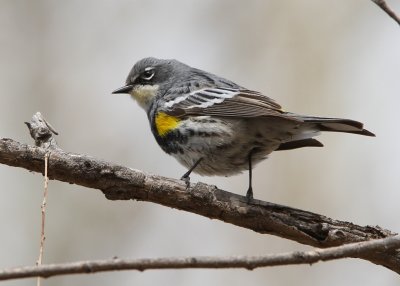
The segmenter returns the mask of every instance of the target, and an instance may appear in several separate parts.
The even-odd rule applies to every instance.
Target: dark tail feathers
[[[323,144],[319,141],[315,139],[311,138],[307,138],[309,139],[306,139],[291,141],[283,143],[281,143],[276,151],[289,150],[305,147],[323,147]]]
[[[304,126],[304,127],[321,131],[337,132],[350,133],[368,136],[376,136],[373,133],[363,128],[363,123],[356,121],[347,119],[333,118],[316,117],[308,116],[304,116],[291,113],[285,113],[288,115],[298,120],[310,125],[309,127]],[[311,138],[306,138],[282,143],[276,150],[287,150],[300,148],[305,147],[322,147],[323,145],[318,140]]]
[[[339,132],[350,133],[368,136],[376,136],[373,133],[363,128],[363,123],[349,119],[333,118],[318,117],[298,115],[296,114],[291,114],[289,115],[306,123],[312,123],[316,124],[320,131]]]

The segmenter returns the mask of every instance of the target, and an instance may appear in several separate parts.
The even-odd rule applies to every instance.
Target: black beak
[[[128,85],[124,86],[113,91],[112,94],[128,94],[132,91],[133,87],[133,85]]]

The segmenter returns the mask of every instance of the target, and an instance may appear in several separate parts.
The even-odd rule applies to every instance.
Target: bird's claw
[[[190,188],[190,177],[185,175],[181,177],[181,180],[185,182],[187,190],[188,189]]]
[[[248,187],[250,188],[248,189],[246,195],[247,203],[250,204],[250,203],[253,199],[253,192],[252,187]]]

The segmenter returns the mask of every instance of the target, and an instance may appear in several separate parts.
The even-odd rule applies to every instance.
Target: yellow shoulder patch
[[[163,112],[158,112],[155,117],[155,124],[158,135],[162,137],[166,135],[178,126],[180,122],[180,119],[176,117],[172,116],[169,115]]]

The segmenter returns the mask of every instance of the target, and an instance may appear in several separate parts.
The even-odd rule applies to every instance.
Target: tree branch
[[[11,139],[0,139],[0,162],[10,166],[21,167],[31,171],[43,173],[44,159],[46,152],[50,154],[49,158],[48,173],[49,178],[101,190],[109,200],[127,200],[131,199],[151,202],[201,215],[210,218],[219,220],[261,233],[274,235],[299,242],[305,244],[323,248],[357,242],[394,236],[394,233],[376,226],[361,226],[348,222],[336,220],[314,213],[254,199],[250,205],[245,197],[222,190],[214,186],[198,183],[191,186],[187,189],[185,183],[179,180],[146,174],[140,171],[103,161],[84,155],[69,153],[57,148],[51,150],[19,143]],[[383,250],[372,253],[360,253],[354,256],[386,267],[400,274],[400,252],[396,250]]]
[[[343,258],[354,257],[367,253],[373,253],[384,249],[389,251],[400,247],[400,236],[396,236],[383,239],[349,244],[342,246],[334,247],[327,249],[314,249],[310,251],[300,251],[278,254],[259,256],[240,256],[218,257],[180,257],[145,259],[120,259],[116,258],[107,260],[84,261],[69,263],[22,267],[0,270],[0,280],[34,277],[38,276],[46,278],[58,275],[101,272],[108,271],[136,270],[142,271],[152,269],[174,269],[197,268],[244,268],[250,270],[261,267],[286,265],[301,264],[311,264],[321,261],[325,261]]]
[[[371,0],[377,5],[386,13],[394,20],[400,25],[400,18],[387,4],[385,0]]]

